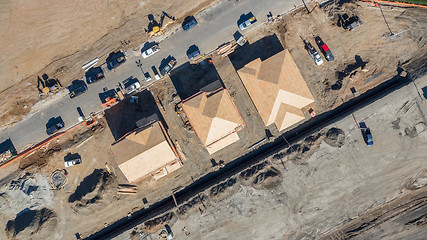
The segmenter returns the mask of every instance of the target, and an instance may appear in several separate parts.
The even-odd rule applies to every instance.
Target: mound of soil
[[[26,209],[21,212],[17,214],[16,219],[8,221],[5,229],[7,234],[9,238],[18,239],[32,239],[32,235],[37,235],[37,239],[43,239],[50,235],[57,224],[56,214],[52,210],[45,208],[38,210],[32,210]]]
[[[239,176],[242,184],[245,185],[250,185],[255,188],[270,188],[275,186],[283,180],[280,176],[280,171],[273,167],[271,165],[267,160],[263,162],[253,166],[245,171],[241,172]],[[283,154],[277,154],[272,158],[281,158]]]
[[[83,214],[90,214],[96,210],[95,207],[101,207],[102,204],[100,204],[102,199],[106,200],[112,198],[114,189],[114,187],[110,187],[113,181],[112,177],[106,170],[102,169],[95,169],[91,174],[85,177],[73,193],[69,197],[68,201],[77,212]]]
[[[208,199],[206,199],[206,196],[202,193],[195,197],[194,197],[190,200],[184,204],[179,207],[179,213],[181,216],[185,216],[191,209],[195,209],[195,206],[201,204],[202,204],[202,200],[204,204],[207,203]]]
[[[153,234],[157,232],[159,230],[164,227],[164,224],[168,224],[171,225],[177,221],[177,216],[174,214],[176,213],[170,212],[172,213],[168,213],[156,218],[149,220],[144,223],[143,231],[149,233]]]
[[[253,176],[265,168],[268,164],[268,163],[269,162],[265,161],[261,163],[253,166],[250,168],[240,173],[240,178],[243,180],[248,180]]]
[[[228,189],[232,187],[232,186],[236,184],[237,180],[236,178],[231,178],[215,186],[210,189],[210,194],[212,197],[216,197],[222,193],[223,193]]]
[[[47,164],[48,161],[51,156],[56,152],[60,151],[62,149],[60,145],[55,145],[51,147],[46,149],[41,149],[34,153],[22,159],[19,164],[19,168],[23,170],[31,166],[41,167]]]
[[[277,186],[281,183],[282,180],[281,175],[279,170],[273,167],[271,167],[267,169],[267,170],[260,173],[256,176],[253,182],[255,188],[263,187],[269,189],[273,188]]]
[[[324,139],[323,138],[324,142],[333,147],[339,147],[343,145],[344,145],[345,135],[344,131],[338,128],[332,128],[328,130]]]
[[[414,178],[410,179],[408,183],[406,184],[406,188],[410,190],[415,190],[427,186],[427,170],[423,170],[423,171],[417,174]]]
[[[301,164],[303,163],[310,158],[310,157],[315,151],[320,144],[320,140],[322,140],[324,136],[324,132],[321,132],[314,135],[306,137],[304,140],[298,143],[294,144],[286,150],[286,154],[288,158],[288,160],[292,160],[295,164]]]
[[[102,169],[95,169],[91,174],[85,177],[76,189],[74,193],[70,195],[69,200],[67,200],[71,203],[82,200],[84,197],[90,193],[94,192],[96,190],[102,190],[104,187],[104,185],[108,180],[110,176],[108,172]]]

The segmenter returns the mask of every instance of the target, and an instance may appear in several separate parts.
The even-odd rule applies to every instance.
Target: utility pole
[[[137,64],[137,65],[141,70],[144,76],[144,70],[143,72],[141,60],[138,60],[134,62]]]
[[[306,9],[308,14],[310,14],[310,12],[307,6],[306,7],[306,2],[305,4],[304,0],[302,0],[303,3]]]
[[[390,36],[393,36],[394,35],[391,30],[388,24],[388,22],[387,22],[384,14],[380,4],[377,3],[378,6],[381,12],[385,22],[390,33]]]

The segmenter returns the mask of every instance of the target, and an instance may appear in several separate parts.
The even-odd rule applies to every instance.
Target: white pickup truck
[[[240,24],[239,25],[240,30],[242,30],[242,31],[246,29],[252,25],[257,21],[254,15],[253,17],[252,17],[249,19],[245,21]]]
[[[158,44],[155,45],[143,52],[142,51],[142,56],[143,58],[147,58],[153,55],[159,51],[160,50],[160,46],[159,48]]]

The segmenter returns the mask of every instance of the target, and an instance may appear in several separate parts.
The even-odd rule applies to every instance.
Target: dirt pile
[[[40,167],[41,167],[47,164],[50,157],[56,152],[61,151],[61,146],[56,144],[54,145],[53,146],[49,144],[48,144],[43,147],[37,150],[31,154],[27,156],[20,160],[19,168],[23,170],[31,166]]]
[[[236,186],[237,180],[235,177],[234,177],[227,179],[227,180],[216,185],[209,190],[209,196],[217,200],[219,200],[225,197],[227,197],[233,194],[238,188],[239,187],[238,184]]]
[[[57,152],[61,151],[61,150],[69,148],[88,139],[95,134],[99,133],[104,129],[104,125],[100,123],[91,126],[90,128],[84,127],[72,134],[67,132],[61,139],[65,139],[64,141],[58,142],[52,141],[21,159],[19,166],[20,169],[25,169],[31,166],[37,167],[41,167],[46,165],[51,157]]]
[[[37,173],[33,174],[26,173],[21,176],[17,178],[11,180],[7,186],[0,189],[5,192],[1,193],[0,202],[0,212],[3,211],[13,215],[17,214],[25,209],[36,209],[45,207],[49,208],[52,204],[54,196],[50,186],[47,178],[42,175]]]
[[[319,132],[307,137],[303,140],[299,142],[294,144],[286,150],[286,153],[287,159],[292,161],[296,164],[301,164],[309,158],[315,151],[319,146],[321,141],[324,137],[324,133],[323,132]]]
[[[5,229],[7,234],[9,238],[18,239],[33,239],[33,235],[37,235],[37,239],[44,239],[51,235],[57,224],[56,214],[51,210],[47,208],[43,208],[39,210],[32,210],[26,209],[21,212],[17,214],[16,218],[8,221]]]
[[[406,189],[413,190],[414,190],[427,186],[427,170],[423,170],[414,177],[410,179],[406,185]]]
[[[418,105],[415,101],[406,101],[395,114],[396,119],[390,123],[392,129],[397,130],[399,135],[407,136],[411,138],[415,138],[420,134],[425,133],[427,129],[426,123],[422,113]]]
[[[177,217],[175,213],[171,212],[172,213],[167,213],[161,216],[147,221],[143,224],[142,229],[143,231],[148,233],[152,233],[152,234],[158,231],[163,228],[165,224],[173,225],[177,220]]]
[[[114,187],[111,186],[114,182],[112,177],[106,170],[102,169],[95,169],[92,173],[84,178],[77,187],[75,191],[69,197],[68,201],[72,207],[75,211],[81,214],[89,214],[93,212],[104,204],[109,202],[110,198],[114,197]]]
[[[201,192],[198,196],[194,197],[190,200],[183,204],[178,208],[179,215],[185,218],[191,210],[197,210],[196,205],[200,207],[201,206],[203,201],[203,204],[208,203],[206,202],[210,200],[208,199],[207,199],[206,195],[202,193]]]
[[[340,147],[343,145],[344,145],[345,136],[344,131],[338,128],[332,128],[327,131],[327,132],[324,139],[323,138],[324,142],[333,147]]]
[[[273,188],[281,183],[282,179],[280,171],[273,167],[267,160],[262,163],[255,165],[248,169],[240,173],[239,178],[242,184],[251,186],[257,189],[265,188],[269,189]]]

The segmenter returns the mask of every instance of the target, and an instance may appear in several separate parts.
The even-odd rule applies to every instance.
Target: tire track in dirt
[[[351,239],[381,224],[396,218],[404,214],[412,212],[427,205],[427,189],[426,187],[413,191],[401,197],[395,199],[389,202],[367,212],[355,219],[322,235],[319,239],[323,240],[332,239]],[[427,216],[424,215],[410,221],[406,224],[413,224],[418,225],[420,220],[421,220]],[[426,225],[425,221],[419,225]]]

